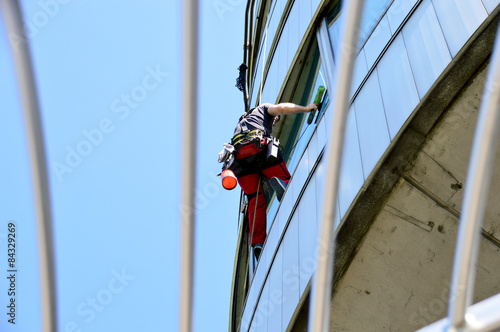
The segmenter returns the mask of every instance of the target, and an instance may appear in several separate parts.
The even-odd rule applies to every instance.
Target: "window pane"
[[[299,217],[299,259],[300,295],[302,295],[313,272],[315,263],[314,254],[316,248],[317,232],[317,221],[316,206],[317,202],[316,197],[316,189],[315,180],[313,179],[309,183],[302,198],[298,209]]]
[[[355,60],[353,71],[352,81],[350,94],[350,98],[352,98],[357,89],[365,77],[366,77],[368,70],[366,63],[364,50],[361,50],[356,59]]]
[[[433,3],[440,25],[443,30],[446,40],[452,56],[455,56],[468,39],[475,31],[479,25],[483,22],[487,15],[486,11],[480,1],[456,0],[451,2],[443,0],[434,0]]]
[[[347,118],[345,139],[341,164],[339,187],[339,204],[341,215],[342,217],[349,207],[364,182],[363,172],[362,168],[356,122],[354,109],[351,107]]]
[[[488,12],[488,13],[492,14],[490,13],[497,7],[500,2],[499,0],[482,0],[482,1]]]
[[[257,305],[256,311],[253,318],[249,332],[250,331],[255,331],[264,332],[268,331],[267,326],[269,315],[269,310],[270,308],[268,304],[269,300],[269,288],[267,284],[266,284],[261,294],[261,296]]]
[[[393,4],[390,7],[387,12],[387,16],[392,33],[394,34],[410,11],[418,0],[394,0]]]
[[[362,17],[360,27],[360,34],[358,42],[358,50],[362,46],[382,16],[392,0],[367,0],[364,5]]]
[[[388,21],[386,16],[384,16],[370,37],[367,41],[364,47],[367,64],[367,68],[371,68],[382,51],[389,41],[391,37],[391,32],[389,26]]]
[[[422,98],[444,69],[451,60],[451,56],[447,46],[434,10],[431,2],[427,1],[420,5],[402,30],[408,55],[420,98]]]
[[[380,90],[377,72],[374,71],[365,84],[355,101],[356,119],[357,120],[364,177],[367,178],[382,155],[387,148],[390,142],[390,138]]]
[[[400,34],[394,41],[377,66],[377,71],[379,78],[382,95],[391,137],[391,141],[400,129],[419,101],[418,95],[403,40]]]
[[[299,287],[298,264],[298,214],[296,213],[293,217],[287,230],[282,243],[283,249],[283,294],[286,294],[286,301],[283,302],[283,329],[285,329],[289,322],[299,301]]]
[[[269,300],[270,314],[268,322],[268,331],[281,331],[282,327],[282,323],[281,319],[282,315],[282,303],[284,300],[284,295],[282,291],[282,285],[283,281],[282,276],[282,267],[283,263],[282,254],[283,251],[280,249],[277,253],[271,268],[268,279],[269,287]]]

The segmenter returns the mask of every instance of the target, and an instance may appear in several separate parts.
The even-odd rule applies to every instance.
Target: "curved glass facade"
[[[286,331],[300,302],[308,292],[316,260],[317,236],[321,211],[325,166],[321,159],[332,120],[332,98],[335,98],[334,84],[324,77],[335,77],[335,73],[325,73],[325,68],[334,68],[336,63],[325,63],[325,59],[336,59],[341,47],[342,14],[335,2],[321,1],[272,1],[267,33],[268,39],[263,38],[259,50],[259,62],[255,67],[250,106],[263,102],[293,101],[304,105],[312,101],[319,85],[326,86],[328,92],[317,120],[308,126],[305,116],[294,118],[286,135],[284,150],[289,168],[293,176],[281,204],[276,199],[268,203],[268,235],[263,252],[254,274],[250,273],[246,303],[241,319],[240,331]],[[383,1],[367,0],[363,15],[355,65],[340,178],[336,223],[340,224],[387,152],[414,114],[416,109],[470,38],[498,6],[499,1],[477,0],[446,1],[442,0],[389,0]],[[299,86],[291,101],[280,99],[287,83]],[[318,54],[297,62],[301,47],[313,45],[307,52]],[[324,20],[328,23],[327,38],[321,38],[322,31],[315,28]],[[295,83],[290,81],[291,72],[298,66],[304,66]],[[325,40],[329,41],[328,47],[316,47]],[[305,42],[308,37],[316,40],[309,45]],[[333,8],[325,15],[323,8]],[[324,49],[330,50],[331,54],[324,54]]]

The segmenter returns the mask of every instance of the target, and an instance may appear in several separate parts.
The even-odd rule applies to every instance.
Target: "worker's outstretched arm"
[[[302,113],[307,112],[314,111],[317,109],[317,105],[312,103],[306,106],[302,106],[291,103],[281,103],[279,104],[273,105],[268,108],[268,113],[273,116],[284,114]]]

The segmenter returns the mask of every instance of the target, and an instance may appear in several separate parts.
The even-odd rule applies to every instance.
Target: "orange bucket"
[[[230,190],[234,189],[236,187],[237,181],[237,180],[234,174],[231,170],[227,169],[221,173],[222,183],[222,185],[225,189]]]

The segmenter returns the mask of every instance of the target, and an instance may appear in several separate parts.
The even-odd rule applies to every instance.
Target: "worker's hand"
[[[308,112],[316,111],[318,107],[316,104],[312,103],[306,106],[308,110]]]
[[[276,116],[275,115],[273,122],[273,126],[280,121],[280,115]]]

